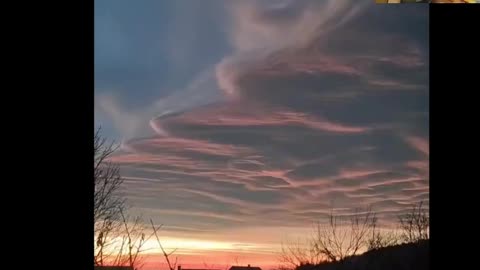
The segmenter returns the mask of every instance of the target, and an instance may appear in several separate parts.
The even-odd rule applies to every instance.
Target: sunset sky
[[[123,192],[133,206],[132,211],[163,225],[161,236],[167,248],[180,248],[177,252],[181,264],[187,266],[247,264],[266,266],[278,265],[277,256],[281,242],[308,234],[314,221],[325,218],[333,207],[338,214],[349,214],[359,207],[371,206],[385,227],[395,223],[398,215],[419,201],[425,201],[428,209],[429,184],[428,5],[376,5],[373,0],[278,0],[260,1],[240,0],[173,0],[153,1],[95,0],[95,126],[102,126],[104,136],[121,143],[121,148],[110,160],[118,163],[125,181]],[[163,261],[159,254],[150,254],[149,262]]]

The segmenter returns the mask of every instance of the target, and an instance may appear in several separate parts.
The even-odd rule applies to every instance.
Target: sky
[[[123,192],[132,206],[130,210],[163,225],[161,236],[167,248],[180,248],[177,252],[181,265],[230,265],[235,264],[276,265],[281,241],[306,235],[315,221],[324,219],[333,210],[340,215],[349,215],[359,208],[372,207],[384,227],[394,226],[398,216],[420,200],[428,207],[429,188],[428,5],[377,5],[371,0],[279,0],[237,1],[205,0],[199,1],[175,0],[155,1],[95,0],[95,125],[102,128],[102,134],[121,145],[110,161],[119,164],[124,181]],[[148,258],[152,264],[163,260],[157,253]]]

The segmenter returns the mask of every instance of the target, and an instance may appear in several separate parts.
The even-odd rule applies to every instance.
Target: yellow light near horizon
[[[166,252],[170,252],[175,249],[177,249],[176,254],[192,254],[201,253],[205,251],[226,251],[235,249],[235,243],[224,242],[218,241],[213,241],[194,239],[172,238],[165,238],[161,239],[161,243]],[[156,239],[148,239],[141,249],[145,251],[141,254],[152,254],[161,253],[160,247]],[[120,238],[116,238],[111,241],[116,244],[107,247],[106,253],[118,253],[118,249],[120,248],[122,239]]]
[[[234,248],[234,243],[223,242],[217,241],[213,241],[193,239],[171,238],[166,238],[162,241],[162,245],[166,248],[171,248],[169,249],[177,248],[179,252],[183,249],[190,250],[196,250],[200,251],[207,250],[228,250]],[[151,245],[158,247],[157,241],[149,240],[154,243]]]

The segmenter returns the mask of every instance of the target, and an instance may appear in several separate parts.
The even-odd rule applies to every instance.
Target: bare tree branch
[[[97,129],[94,135],[94,232],[96,241],[94,261],[94,265],[115,265],[119,266],[128,265],[134,267],[140,266],[140,253],[144,252],[143,247],[149,238],[145,236],[144,229],[141,219],[137,217],[132,220],[124,214],[126,207],[126,201],[119,193],[123,180],[120,174],[118,166],[108,160],[118,148],[113,143],[107,143],[107,139],[100,135],[100,129]]]
[[[281,252],[279,258],[280,262],[288,265],[293,268],[296,268],[303,265],[312,264],[316,264],[320,263],[323,259],[316,251],[314,247],[314,243],[310,240],[302,241],[301,239],[297,239],[297,241],[293,241],[283,242],[281,245]]]
[[[399,242],[399,236],[394,232],[396,231],[387,231],[381,232],[381,231],[377,229],[377,218],[374,214],[373,219],[371,226],[371,233],[370,237],[367,241],[367,249],[370,250],[374,250],[390,246],[397,245]]]
[[[367,235],[370,230],[373,219],[371,210],[369,209],[363,214],[359,214],[357,210],[350,218],[350,225],[339,223],[339,217],[334,215],[333,210],[329,217],[329,222],[327,226],[317,223],[316,232],[313,238],[314,247],[317,253],[322,255],[327,258],[327,260],[335,262],[343,260],[348,257],[358,254],[361,249],[365,247]]]
[[[115,147],[113,141],[111,144],[107,144],[106,139],[100,136],[100,129],[98,129],[94,136],[94,184],[95,188],[94,193],[94,222],[96,223],[103,220],[111,220],[120,218],[120,213],[125,207],[125,200],[118,194],[121,184],[123,183],[123,179],[120,175],[118,166],[108,161],[108,158],[116,151],[117,147]]]
[[[176,256],[175,261],[173,265],[170,260],[170,256],[176,249],[173,252],[167,253],[163,247],[157,233],[158,229],[160,229],[162,225],[155,227],[154,223],[153,222],[151,218],[150,221],[152,226],[153,232],[156,238],[160,248],[163,254],[168,265],[170,270],[175,270],[177,263],[177,258]]]
[[[120,214],[125,208],[125,201],[118,193],[123,180],[120,175],[118,166],[108,161],[109,157],[113,154],[116,149],[113,142],[109,144],[106,139],[100,135],[100,127],[94,134],[94,233],[96,241],[94,261],[94,265],[104,265],[106,258],[111,257],[112,253],[111,248],[114,244],[117,232],[121,226],[120,218]]]
[[[167,254],[161,244],[157,235],[157,230],[161,228],[161,225],[156,228],[152,225],[154,230],[150,235],[146,235],[144,224],[140,217],[131,218],[125,215],[126,206],[126,202],[119,192],[123,182],[118,165],[108,161],[117,148],[113,143],[107,143],[107,139],[100,135],[100,128],[94,134],[94,230],[95,240],[94,265],[97,266],[130,266],[137,270],[143,263],[140,254],[147,250],[144,247],[146,242],[155,235],[162,251],[168,263],[170,270],[175,270],[177,263],[177,257],[172,265],[169,258],[176,250],[176,249]]]
[[[402,231],[401,237],[404,242],[408,243],[412,243],[427,239],[429,238],[429,219],[428,212],[423,208],[423,201],[417,205],[413,206],[411,212],[404,215],[399,216],[400,227]]]

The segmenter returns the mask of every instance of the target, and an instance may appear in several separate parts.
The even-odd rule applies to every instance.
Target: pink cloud
[[[377,169],[361,169],[351,170],[353,169],[348,170],[342,169],[339,173],[338,178],[355,178],[368,176],[377,174],[380,173],[387,172],[389,171]]]
[[[405,164],[409,167],[419,169],[424,171],[428,171],[429,167],[429,163],[428,160],[424,160],[426,161],[409,161]]]
[[[150,164],[174,164],[193,165],[195,164],[193,160],[187,158],[175,156],[171,156],[157,155],[145,153],[123,153],[125,154],[120,154],[113,156],[109,160],[110,162],[119,163],[127,163]]]
[[[418,89],[419,87],[419,85],[405,83],[403,82],[393,80],[379,79],[371,79],[368,81],[371,85],[375,86],[384,87],[390,89]]]
[[[427,139],[419,137],[413,136],[408,136],[406,139],[407,142],[411,145],[417,150],[423,153],[428,156],[429,156],[429,142]]]
[[[238,103],[228,103],[220,107],[210,108],[189,113],[165,120],[168,129],[168,125],[174,125],[177,123],[191,125],[222,126],[228,127],[229,126],[303,126],[317,130],[335,133],[348,133],[352,134],[369,132],[371,129],[370,127],[354,126],[333,122],[321,117],[308,115],[300,112],[276,110],[267,109],[263,109],[253,104],[246,104]]]
[[[174,137],[168,136],[170,137],[156,137],[149,139],[144,140],[140,143],[147,146],[151,149],[164,149],[169,151],[180,152],[189,151],[213,155],[234,156],[253,152],[252,150],[246,147],[242,147],[238,146],[214,143],[208,141]]]
[[[403,55],[388,57],[382,57],[378,59],[379,61],[388,62],[396,65],[399,66],[407,68],[417,67],[421,66],[425,64],[422,59],[418,55],[414,55],[410,54],[411,55]]]
[[[204,217],[218,219],[227,220],[237,222],[242,222],[243,220],[236,215],[221,214],[212,212],[204,211],[197,211],[199,210],[193,211],[184,210],[172,209],[152,209],[144,208],[144,210],[148,210],[149,212],[167,215],[181,215],[185,216]]]
[[[319,54],[318,52],[304,51],[293,51],[280,54],[275,54],[272,56],[267,58],[265,62],[260,66],[256,67],[252,67],[252,73],[256,73],[268,75],[281,75],[298,73],[334,73],[355,76],[359,76],[364,73],[351,64],[346,63],[342,63],[340,59],[337,59],[330,56]]]

